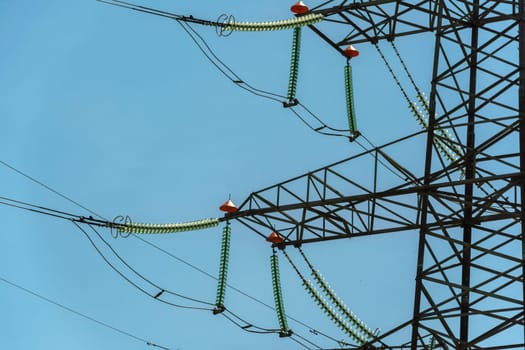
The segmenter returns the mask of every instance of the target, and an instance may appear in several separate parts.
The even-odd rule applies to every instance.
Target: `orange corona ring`
[[[344,55],[349,58],[357,57],[359,55],[359,51],[356,49],[351,45],[350,45],[344,49]]]
[[[230,199],[227,201],[219,207],[220,210],[229,213],[233,213],[237,211],[238,209],[236,205]]]
[[[307,13],[309,10],[309,9],[302,1],[298,1],[298,2],[291,6],[291,10],[294,14],[298,14],[298,15]]]

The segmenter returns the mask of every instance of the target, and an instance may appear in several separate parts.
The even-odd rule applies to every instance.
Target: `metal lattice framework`
[[[397,1],[379,0],[374,1],[329,1],[309,11],[325,15],[323,23],[309,27],[340,52],[348,44],[377,42],[428,32],[434,33],[435,43],[429,111],[428,129],[366,152],[253,193],[244,202],[237,213],[227,214],[227,218],[237,220],[265,237],[274,229],[285,238],[283,246],[411,230],[419,231],[419,243],[413,319],[364,346],[421,349],[525,349],[524,301],[525,287],[523,282],[525,246],[523,236],[525,221],[523,216],[525,152],[525,134],[523,130],[525,62],[525,1]],[[424,162],[417,170],[406,167],[401,157],[390,156],[395,150],[418,142],[427,144]],[[389,344],[389,337],[404,327],[411,327],[411,336],[404,344]],[[456,157],[452,162],[439,152],[439,144],[454,150]]]

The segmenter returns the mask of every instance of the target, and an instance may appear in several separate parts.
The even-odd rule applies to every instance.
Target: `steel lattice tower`
[[[523,117],[525,112],[525,1],[459,1],[441,0],[407,1],[377,0],[368,1],[328,1],[309,12],[324,14],[325,20],[311,29],[340,52],[348,44],[379,42],[422,33],[433,33],[435,44],[431,89],[428,110],[428,127],[424,133],[412,135],[251,194],[244,202],[237,213],[227,214],[228,218],[237,220],[264,237],[275,228],[285,239],[284,246],[410,230],[419,231],[416,284],[412,320],[382,335],[362,348],[395,348],[428,349],[431,345],[435,349],[525,349],[524,299],[525,287],[523,282],[525,243],[523,237],[525,222],[522,209],[525,196],[525,134]],[[403,160],[389,156],[389,149],[420,137],[426,137],[425,163],[422,169],[410,169],[403,165]],[[411,337],[405,344],[389,344],[389,336],[406,327],[411,327]],[[439,150],[444,147],[456,156],[447,158]],[[373,176],[363,177],[356,173],[356,164],[360,170]],[[385,167],[398,175],[393,176]]]

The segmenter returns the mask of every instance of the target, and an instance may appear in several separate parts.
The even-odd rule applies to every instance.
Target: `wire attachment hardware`
[[[122,238],[126,238],[130,236],[130,233],[128,232],[121,231],[119,228],[123,225],[131,225],[132,223],[131,219],[129,216],[117,215],[113,220],[111,225],[110,226],[110,233],[112,237],[116,239],[120,236]],[[112,229],[117,228],[115,231]]]
[[[232,15],[225,14],[221,14],[218,18],[216,22],[220,24],[215,27],[216,32],[218,36],[226,37],[230,35],[233,31],[234,30],[228,28],[229,24],[235,23],[235,17]]]

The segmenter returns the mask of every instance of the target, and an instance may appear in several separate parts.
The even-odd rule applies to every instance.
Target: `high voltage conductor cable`
[[[92,214],[100,218],[104,218],[102,216],[86,207],[67,196],[57,191],[45,184],[31,176],[25,173],[6,162],[1,160],[0,159],[0,163],[10,169],[26,178],[35,183],[45,188],[51,192],[61,197]]]
[[[303,285],[308,293],[326,315],[342,330],[349,336],[353,339],[360,345],[367,343],[367,339],[358,332],[354,331],[350,325],[337,313],[334,309],[327,305],[325,301],[319,293],[312,285],[302,274],[294,263],[288,255],[285,250],[281,250],[301,280]]]
[[[176,305],[161,299],[160,300],[160,296],[166,293],[169,294],[196,302],[212,306],[216,304],[210,303],[176,293],[169,290],[163,289],[149,280],[144,277],[137,272],[123,260],[107,242],[101,236],[94,228],[92,228],[96,233],[99,237],[124,264],[143,279],[160,290],[153,298],[170,305],[181,307],[180,305]],[[263,328],[252,323],[250,323],[231,311],[224,308],[222,310],[227,312],[247,325],[242,326],[238,323],[234,321],[232,322],[244,330],[253,333],[261,334],[274,333],[279,333],[279,330]],[[120,273],[119,273],[122,277],[126,278],[127,281],[131,283],[136,287],[139,287],[134,284],[128,279]],[[97,253],[102,254],[98,248]],[[115,270],[115,266],[111,266],[114,270]],[[226,317],[231,321],[232,321],[230,317]],[[148,295],[153,296],[149,292]],[[89,241],[93,244],[92,240]],[[103,259],[107,262],[107,259]],[[215,309],[211,311],[215,311]]]
[[[92,217],[86,217],[79,215],[57,210],[38,205],[36,205],[21,201],[4,197],[0,197],[0,204],[27,211],[64,220],[103,227],[114,227],[114,224],[112,222],[101,220],[96,219]]]
[[[291,29],[314,24],[323,20],[324,14],[316,13],[307,14],[284,20],[264,21],[258,22],[236,21],[229,15],[224,22],[206,20],[193,17],[194,16],[185,16],[132,3],[119,0],[96,0],[100,2],[136,11],[186,22],[209,26],[221,27],[225,31],[271,31]]]
[[[227,78],[241,88],[257,96],[272,100],[286,106],[288,104],[287,97],[278,94],[255,88],[240,78],[234,71],[215,55],[213,51],[206,42],[191,26],[186,23],[178,22],[209,61]],[[309,123],[292,107],[288,109],[300,119],[300,120],[314,132],[327,136],[335,136],[347,138],[347,136],[341,133],[331,133],[322,131],[322,129],[327,128],[333,131],[338,131],[345,132],[346,130],[337,129],[330,127],[312,112],[299,102],[297,103],[306,110],[308,113],[323,125],[317,129]],[[197,36],[202,43],[201,45],[195,36]],[[193,34],[189,31],[193,31]]]
[[[22,203],[33,208],[29,208],[16,205],[12,203],[0,203],[41,214],[55,216],[73,222],[88,239],[97,252],[109,266],[123,278],[142,292],[151,297],[156,298],[133,283],[109,262],[86,232],[76,223],[87,223],[88,219],[91,227],[95,225],[103,227],[110,227],[112,223],[99,214],[87,208],[56,190],[5,162],[0,160],[0,163],[4,165],[30,180],[81,208],[82,208],[104,220],[96,220],[91,217],[87,218],[80,216],[63,212],[67,216],[59,216],[49,212],[60,212],[55,210],[3,197],[2,198],[13,202]],[[217,277],[210,274],[185,260],[154,244],[136,235],[132,236],[170,257],[185,264],[191,268],[209,277],[217,280]],[[340,341],[316,329],[294,317],[288,315],[288,318],[308,329],[312,333],[316,335],[320,335],[339,344]],[[262,301],[231,285],[226,284],[229,288],[262,305],[274,311],[274,307]],[[201,309],[178,305],[158,299],[157,300],[168,305],[178,307],[194,309]],[[46,210],[36,210],[35,208],[42,208]],[[155,344],[148,344],[153,346]]]
[[[139,5],[119,0],[96,0],[100,2],[142,12],[176,20],[209,61],[224,75],[238,86],[257,96],[273,100],[282,104],[286,107],[294,106],[300,103],[295,99],[295,95],[297,76],[298,60],[292,60],[292,68],[290,74],[289,88],[287,97],[253,87],[240,78],[235,72],[216,56],[204,39],[191,27],[191,23],[221,27],[221,30],[228,31],[237,30],[244,31],[294,29],[296,33],[303,26],[317,23],[323,19],[323,14],[315,13],[304,14],[304,12],[295,12],[301,14],[290,20],[266,22],[235,22],[232,16],[225,16],[225,22],[215,22],[196,18],[192,16],[184,16]],[[322,135],[329,136],[338,136],[347,138],[346,135],[327,132],[323,132],[322,129],[327,128],[333,131],[342,131],[341,129],[337,129],[330,127],[320,120],[322,126],[317,128],[308,123],[298,112],[292,111],[299,119],[313,131]],[[318,120],[320,119],[308,110],[306,111]],[[195,36],[197,36],[202,43],[201,45]],[[232,75],[228,74],[228,70]],[[284,98],[284,101],[279,98]]]
[[[225,63],[218,57],[200,34],[187,23],[185,23],[178,21],[179,24],[199,49],[203,53],[210,63],[216,67],[225,77],[234,83],[239,87],[257,96],[272,100],[286,106],[288,103],[287,97],[282,95],[256,88],[242,79]],[[289,108],[300,120],[314,132],[327,136],[337,136],[347,138],[347,136],[341,133],[349,131],[346,129],[337,129],[329,126],[303,104],[298,101],[296,101],[304,110],[319,122],[322,126],[316,128],[309,123],[296,111],[292,108]],[[337,132],[342,132],[337,134],[322,131],[324,128]]]
[[[245,325],[243,325],[231,317],[224,313],[220,314],[225,317],[225,318],[236,326],[244,331],[251,333],[260,334],[272,334],[280,331],[276,330],[278,331],[264,331],[254,330],[250,329],[253,325],[249,323]]]
[[[111,269],[115,271],[119,275],[131,285],[144,294],[156,300],[165,304],[179,308],[189,309],[196,310],[204,310],[211,311],[212,309],[208,308],[176,304],[159,298],[159,292],[157,295],[153,295],[140,286],[134,282],[111,263],[98,247],[90,236],[80,225],[75,222],[73,223],[85,236],[89,241],[99,255]]]
[[[217,277],[196,266],[164,249],[144,239],[140,236],[132,236],[137,239],[166,255],[186,265],[200,273],[210,278],[217,280]],[[314,335],[319,335],[323,337],[336,343],[340,343],[339,340],[324,333],[316,329],[294,317],[287,315],[288,319],[289,319],[306,328]],[[275,307],[272,306],[259,299],[252,296],[234,286],[227,283],[227,287],[233,290],[257,303],[267,308],[275,311]],[[225,312],[230,312],[227,308]],[[248,330],[248,328],[243,328],[244,330]]]
[[[207,20],[196,18],[192,16],[186,16],[173,13],[152,8],[128,2],[119,0],[95,0],[102,3],[103,3],[144,13],[181,21],[203,25],[212,26],[223,26],[223,23],[220,22]]]
[[[124,223],[111,222],[103,220],[94,219],[93,217],[87,217],[32,204],[25,202],[0,196],[0,204],[1,204],[61,219],[85,224],[116,229],[118,233],[141,234],[160,234],[182,232],[205,229],[218,226],[220,219],[216,218],[212,218],[180,223],[162,224],[135,223],[128,220]]]
[[[150,294],[133,282],[120,271],[112,264],[108,260],[85,231],[78,225],[76,225],[76,221],[67,217],[62,218],[71,221],[84,233],[97,252],[110,267],[129,283],[134,287],[138,289],[145,294],[161,302],[171,306],[182,307],[187,307],[185,306],[179,305],[160,299],[160,296],[164,294],[170,294],[193,301],[203,303],[209,305],[215,305],[213,304],[182,295],[162,288],[149,280],[135,270],[120,257],[107,241],[106,242],[90,223],[89,226],[114,253],[125,265],[137,275],[160,290],[156,295]],[[168,252],[150,242],[143,239],[138,236],[134,236],[134,237],[155,248],[165,254],[184,263],[197,271],[217,280],[216,277]],[[338,342],[335,338],[331,337],[320,331],[315,329],[299,320],[289,316],[290,319],[307,328],[316,335],[320,335],[326,338]],[[230,288],[270,309],[274,310],[273,307],[250,295],[230,285],[225,284]],[[254,333],[267,333],[271,332],[279,334],[280,330],[274,330],[263,328],[250,324],[249,328],[252,327],[260,330],[259,331],[255,331],[247,329],[247,326],[240,327],[244,330]],[[227,309],[230,313],[240,319],[240,318]]]
[[[177,21],[183,29],[190,37],[190,38],[210,62],[227,78],[239,87],[255,95],[282,103],[282,99],[285,99],[286,97],[278,94],[256,88],[247,83],[242,79],[227,65],[216,55],[202,36],[187,23],[183,23],[182,21]]]
[[[65,305],[46,297],[38,293],[21,286],[4,278],[0,276],[0,280],[9,285],[37,298],[64,310],[88,320],[111,330],[126,336],[133,339],[144,343],[149,346],[155,347],[160,349],[169,350],[169,348],[159,345],[130,333],[109,324],[101,321],[95,318],[66,306]]]
[[[267,328],[261,327],[249,322],[243,318],[242,318],[228,309],[225,309],[225,313],[222,314],[229,314],[239,321],[245,324],[242,328],[251,332],[258,333],[279,333],[280,329],[271,328]],[[255,330],[251,329],[253,328],[257,330]]]
[[[135,269],[125,260],[121,257],[109,242],[107,242],[97,230],[93,226],[89,225],[92,230],[98,237],[110,250],[115,256],[120,261],[131,271],[140,278],[155,288],[160,291],[154,296],[155,299],[159,299],[161,295],[165,294],[169,294],[181,298],[195,302],[207,305],[213,306],[213,304],[209,302],[204,301],[183,295],[161,287],[157,284],[153,282]]]
[[[296,339],[294,338],[299,338],[303,341],[308,343],[318,349],[322,350],[322,348],[318,345],[312,342],[306,338],[298,334],[294,333],[290,338],[296,342],[299,343],[305,347],[305,348],[309,349],[311,349],[300,342]]]

